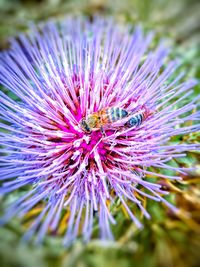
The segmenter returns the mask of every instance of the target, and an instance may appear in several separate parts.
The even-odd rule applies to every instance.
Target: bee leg
[[[106,134],[102,126],[101,125],[100,130],[101,132],[104,137],[106,136]]]

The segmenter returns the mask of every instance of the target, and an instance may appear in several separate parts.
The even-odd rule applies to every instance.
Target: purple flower
[[[118,199],[136,225],[141,229],[142,225],[126,202],[133,201],[146,217],[151,217],[135,194],[163,202],[176,213],[177,209],[161,196],[168,193],[162,190],[161,185],[147,181],[146,175],[170,179],[178,179],[186,170],[180,167],[174,167],[168,164],[171,159],[185,156],[185,151],[198,149],[198,144],[168,143],[171,137],[200,130],[200,124],[194,123],[189,126],[183,123],[197,120],[200,114],[192,112],[196,108],[197,97],[188,103],[188,98],[193,92],[192,88],[197,82],[193,80],[182,82],[183,74],[174,75],[179,65],[177,61],[167,61],[168,50],[161,43],[154,52],[148,49],[153,37],[152,33],[145,35],[138,26],[133,33],[130,27],[115,26],[113,20],[96,18],[92,23],[84,19],[68,19],[59,23],[51,22],[37,27],[33,26],[30,32],[25,35],[20,35],[17,40],[12,40],[10,49],[0,54],[0,83],[17,97],[16,101],[2,92],[0,94],[1,126],[4,130],[0,132],[1,148],[1,174],[0,178],[3,182],[0,192],[3,195],[24,187],[23,194],[9,206],[0,222],[5,223],[15,216],[22,217],[41,203],[45,204],[25,235],[25,239],[29,239],[37,232],[36,241],[41,242],[48,230],[55,232],[66,213],[70,214],[66,220],[66,231],[64,237],[64,244],[69,245],[80,233],[87,242],[92,234],[94,217],[98,219],[101,239],[113,239],[109,224],[117,224],[115,219],[109,208]],[[99,115],[97,123],[87,133],[79,122],[84,119],[88,127],[88,118],[94,116]],[[172,176],[151,172],[148,167],[167,169],[175,172]],[[124,117],[118,114],[123,111]]]

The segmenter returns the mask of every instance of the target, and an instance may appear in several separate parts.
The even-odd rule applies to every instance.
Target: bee
[[[137,127],[141,125],[144,120],[148,117],[148,113],[147,111],[144,111],[140,112],[134,115],[133,113],[133,116],[126,122],[125,126],[130,127],[135,127],[133,126]]]
[[[90,133],[95,129],[100,129],[102,132],[103,130],[103,126],[106,125],[112,124],[112,123],[124,118],[128,116],[128,112],[124,109],[116,107],[109,107],[101,110],[88,115],[85,119],[85,117],[81,119],[80,124],[80,126],[84,132],[89,133]]]

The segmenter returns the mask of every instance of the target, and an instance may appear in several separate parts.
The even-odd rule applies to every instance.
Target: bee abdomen
[[[145,114],[141,113],[139,114],[138,114],[132,117],[127,121],[126,125],[129,127],[133,127],[133,126],[137,127],[141,125],[144,119],[144,115]]]
[[[109,120],[112,122],[115,122],[127,116],[128,114],[129,113],[125,110],[117,107],[112,107],[114,108],[110,108],[108,111]]]

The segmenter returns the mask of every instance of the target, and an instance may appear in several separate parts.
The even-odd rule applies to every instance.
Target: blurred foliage
[[[30,244],[26,245],[20,241],[24,230],[22,225],[18,219],[14,219],[6,226],[0,229],[0,267],[54,267],[93,267],[113,267],[145,266],[152,267],[196,267],[200,265],[200,159],[200,153],[189,152],[187,157],[169,162],[173,166],[195,166],[196,170],[192,171],[179,182],[174,182],[158,180],[163,186],[171,192],[169,200],[180,208],[180,213],[176,216],[159,203],[152,201],[146,202],[147,208],[153,218],[149,221],[143,219],[144,229],[139,231],[134,226],[118,204],[112,209],[118,223],[114,226],[113,231],[116,237],[116,242],[107,242],[103,243],[94,239],[87,244],[82,244],[79,239],[70,249],[62,248],[61,236],[47,236],[43,245],[36,247]],[[180,57],[182,64],[181,69],[187,72],[187,77],[195,77],[200,78],[200,1],[196,0],[107,0],[42,0],[0,0],[0,49],[8,48],[8,40],[10,36],[15,36],[20,31],[25,31],[30,21],[40,22],[53,17],[62,17],[68,15],[82,15],[91,16],[98,14],[105,16],[113,16],[118,21],[124,23],[141,23],[145,29],[154,29],[157,33],[158,38],[163,37],[172,37],[174,49],[172,56]],[[172,142],[178,142],[183,141],[188,143],[200,141],[200,133],[192,133],[182,137],[178,136]],[[195,88],[195,95],[200,94],[200,85]]]

